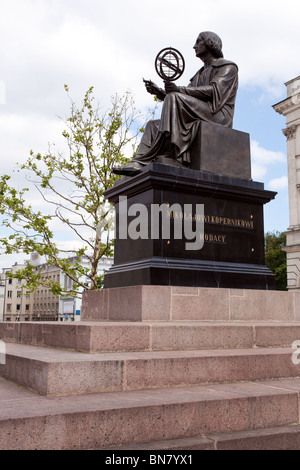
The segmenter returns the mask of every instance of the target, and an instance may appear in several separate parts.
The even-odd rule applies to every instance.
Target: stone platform
[[[300,364],[291,360],[297,352],[293,343],[300,339],[299,294],[292,292],[230,290],[226,289],[196,289],[160,286],[137,286],[129,289],[119,288],[85,294],[83,317],[81,323],[33,322],[0,323],[0,338],[6,346],[6,364],[0,365],[0,449],[57,449],[148,450],[289,449],[298,449],[300,444],[299,406],[300,402]]]

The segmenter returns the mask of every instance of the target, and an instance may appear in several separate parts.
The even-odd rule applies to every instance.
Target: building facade
[[[50,287],[46,287],[42,285],[37,288],[37,289],[32,295],[32,321],[57,321],[60,316],[60,296],[52,293]],[[40,271],[41,277],[46,280],[51,281],[61,282],[61,274],[60,269],[49,265],[46,263],[44,263],[36,266],[36,270]]]
[[[287,90],[287,98],[273,106],[274,110],[286,118],[286,128],[282,130],[287,140],[287,156],[288,178],[289,204],[289,226],[286,233],[286,246],[284,249],[287,255],[287,286],[289,290],[300,290],[300,76],[299,76],[285,83]]]

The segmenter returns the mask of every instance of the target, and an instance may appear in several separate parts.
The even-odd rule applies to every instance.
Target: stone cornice
[[[281,250],[287,253],[299,253],[300,251],[300,245],[298,244],[299,245],[286,246],[281,248]]]
[[[274,105],[273,104],[273,109],[280,114],[284,115],[284,116],[296,110],[296,109],[300,109],[300,93],[297,93],[290,97]]]

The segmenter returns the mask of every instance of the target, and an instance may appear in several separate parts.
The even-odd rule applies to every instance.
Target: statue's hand
[[[177,86],[174,82],[166,81],[164,81],[165,87],[165,91],[167,94],[173,92],[175,92],[179,90]]]
[[[158,86],[150,80],[145,80],[143,79],[144,82],[146,87],[147,92],[148,92],[155,95],[160,92],[160,90]]]

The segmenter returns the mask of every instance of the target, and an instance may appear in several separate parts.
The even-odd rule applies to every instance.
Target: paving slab
[[[219,434],[203,435],[188,438],[158,441],[153,441],[148,443],[138,444],[131,446],[123,446],[112,449],[118,451],[126,451],[131,450],[136,451],[165,450],[224,450],[237,450],[241,451],[250,450],[300,450],[300,424],[295,425],[274,427],[270,428]]]
[[[238,432],[230,433],[230,435],[226,434],[219,434],[211,435],[208,437],[214,441],[215,450],[255,450],[271,450],[275,451],[282,450],[300,450],[300,424],[296,425],[275,427],[271,428]]]

